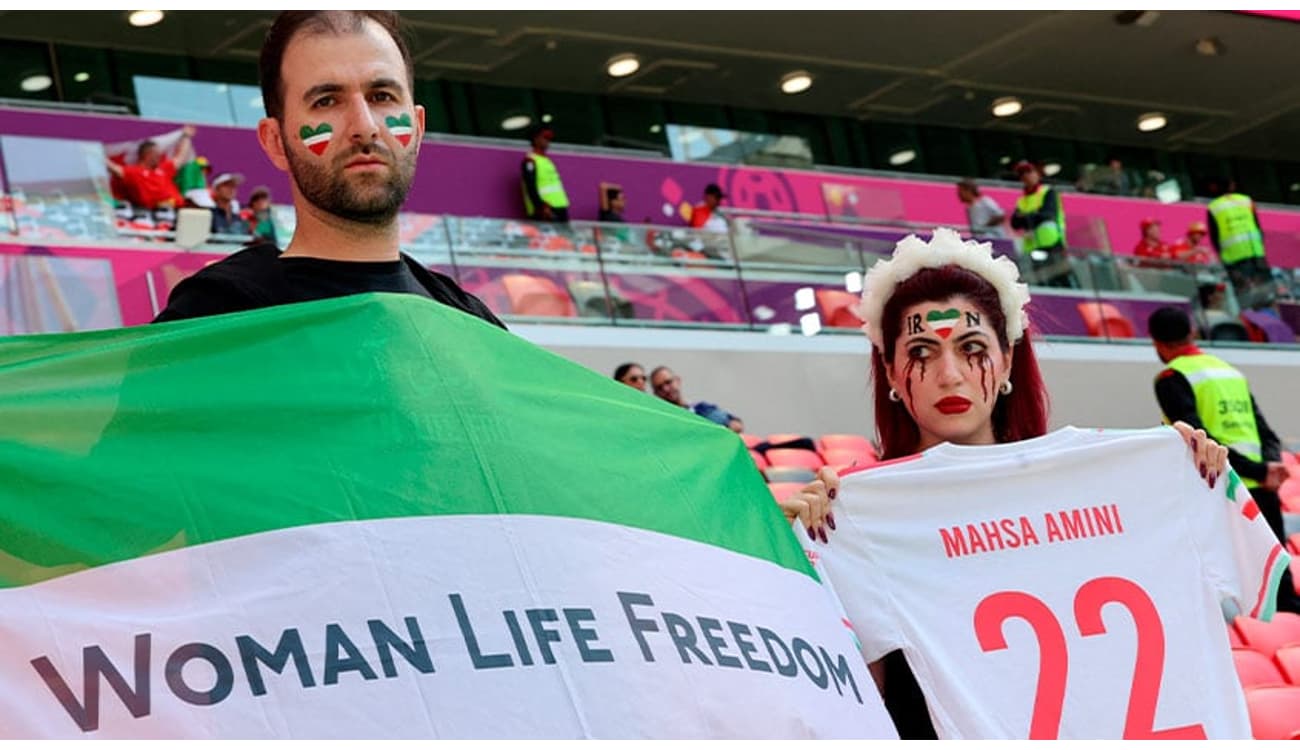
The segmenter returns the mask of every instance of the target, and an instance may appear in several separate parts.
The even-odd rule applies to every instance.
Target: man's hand
[[[542,203],[540,210],[541,217],[545,220],[549,220],[553,219],[554,213],[549,204]]]
[[[182,129],[182,133],[181,133],[183,137],[192,138],[196,133],[196,126],[187,124]]]
[[[1268,472],[1264,481],[1261,485],[1263,489],[1276,492],[1280,487],[1289,477],[1289,471],[1284,463],[1280,462],[1267,462]]]

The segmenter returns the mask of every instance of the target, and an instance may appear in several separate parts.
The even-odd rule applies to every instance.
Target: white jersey
[[[1289,560],[1234,472],[1210,489],[1190,462],[1187,448],[1175,431],[1164,427],[1137,431],[1064,430],[1018,443],[980,447],[940,445],[922,454],[845,476],[835,509],[839,530],[821,552],[825,574],[832,580],[869,662],[902,648],[927,700],[930,714],[940,738],[1251,738],[1248,716],[1231,657],[1221,604],[1228,603],[1252,617],[1271,618],[1277,583]]]

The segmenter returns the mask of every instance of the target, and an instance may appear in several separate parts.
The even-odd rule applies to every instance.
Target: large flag
[[[856,645],[735,435],[461,313],[415,296],[365,295],[156,326],[0,340],[0,733],[6,737],[890,737],[893,732]]]

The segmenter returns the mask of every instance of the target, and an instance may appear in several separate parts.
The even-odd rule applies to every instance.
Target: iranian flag
[[[0,339],[0,736],[25,738],[648,737],[888,737],[894,733],[850,633],[735,434],[451,309],[413,295],[363,295],[190,321],[100,332]]]

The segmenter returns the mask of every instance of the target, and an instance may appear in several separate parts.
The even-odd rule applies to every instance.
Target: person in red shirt
[[[1142,237],[1134,248],[1134,256],[1141,258],[1164,260],[1169,260],[1173,258],[1169,245],[1163,242],[1160,236],[1161,223],[1157,218],[1150,218],[1142,219],[1141,226]]]
[[[713,232],[727,232],[727,226],[725,220],[715,213],[725,196],[720,186],[711,183],[705,187],[703,203],[693,206],[690,218],[690,227]]]
[[[1200,221],[1191,223],[1187,228],[1185,236],[1174,242],[1170,247],[1171,256],[1180,262],[1198,264],[1212,264],[1216,260],[1210,246],[1201,244],[1208,233],[1206,224]]]
[[[177,170],[177,163],[186,161],[192,147],[191,141],[195,131],[194,126],[186,125],[183,129],[174,151],[170,157],[164,153],[157,143],[151,140],[143,141],[138,148],[136,164],[121,165],[111,161],[107,162],[108,169],[123,182],[129,199],[134,205],[151,210],[167,207],[175,208],[181,206],[184,200],[174,181]]]

